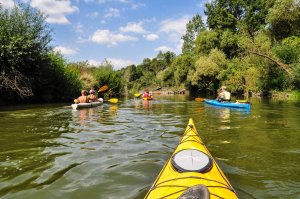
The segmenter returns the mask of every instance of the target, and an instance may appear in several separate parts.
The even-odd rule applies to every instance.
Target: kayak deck
[[[192,119],[190,119],[188,125],[182,138],[179,144],[172,155],[167,162],[163,168],[147,194],[145,197],[146,199],[155,198],[177,198],[181,195],[188,189],[197,185],[204,185],[208,190],[210,198],[229,198],[231,199],[238,198],[234,190],[225,176],[203,143],[197,132]],[[200,164],[199,160],[203,160],[196,157],[192,154],[183,158],[183,162],[179,162],[179,164],[183,164],[183,167],[188,167],[189,169],[182,171],[178,170],[174,164],[174,160],[178,154],[183,153],[187,151],[194,153],[194,151],[198,151],[198,153],[203,153],[203,156],[207,156],[211,162],[207,163],[206,167],[201,170],[197,171],[193,171],[190,166],[187,162],[191,161],[192,167],[198,167],[197,163]]]

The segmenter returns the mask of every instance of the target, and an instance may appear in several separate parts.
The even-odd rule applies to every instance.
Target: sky
[[[155,58],[159,51],[174,51],[178,56],[181,52],[181,47],[183,42],[180,37],[185,33],[186,27],[186,23],[197,13],[201,15],[203,20],[207,20],[204,14],[204,4],[210,0],[105,0],[0,0],[0,2],[4,8],[10,9],[16,4],[20,3],[25,3],[32,7],[41,11],[47,16],[46,21],[52,30],[52,45],[55,51],[59,51],[69,62],[86,61],[93,65],[99,65],[106,59],[111,62],[116,70],[129,65],[142,63],[144,58]]]

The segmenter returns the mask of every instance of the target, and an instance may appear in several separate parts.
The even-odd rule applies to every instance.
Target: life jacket
[[[229,101],[231,100],[231,93],[227,91],[224,91],[224,100]]]
[[[149,98],[150,97],[149,93],[144,93],[143,96],[143,98]]]

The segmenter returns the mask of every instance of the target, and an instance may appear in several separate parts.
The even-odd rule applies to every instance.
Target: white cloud
[[[14,5],[15,5],[13,0],[0,0],[0,4],[2,5],[4,9],[9,9],[14,7]]]
[[[108,61],[111,62],[111,63],[114,67],[114,69],[118,70],[127,66],[130,65],[134,64],[134,62],[130,60],[119,59],[113,58],[107,58]]]
[[[55,53],[56,52],[59,52],[64,55],[73,55],[78,53],[78,49],[76,49],[60,46],[58,46],[54,48]]]
[[[65,15],[74,13],[75,12],[80,10],[75,6],[71,5],[71,1],[69,0],[59,1],[61,0],[42,0],[44,1],[38,0],[31,0],[31,1],[30,5],[34,8],[36,8],[38,9],[47,15],[46,21],[50,23],[65,24],[69,24],[70,22],[66,17]]]
[[[79,33],[83,33],[84,31],[84,27],[79,21],[74,27],[75,32]]]
[[[95,11],[95,12],[88,13],[87,16],[93,19],[95,19],[99,16],[99,12]]]
[[[96,66],[100,65],[101,63],[98,61],[91,59],[89,60],[88,61],[89,65]]]
[[[91,41],[101,44],[106,44],[109,46],[114,46],[121,42],[136,41],[138,40],[138,38],[131,36],[118,33],[113,33],[109,30],[103,29],[105,30],[100,30],[100,29],[96,31],[90,38]]]
[[[132,3],[132,5],[131,6],[133,10],[137,10],[139,7],[143,7],[147,6],[143,3]]]
[[[160,23],[160,26],[159,31],[162,32],[169,33],[173,33],[184,34],[186,29],[186,25],[189,20],[190,19],[186,16],[184,16],[182,17],[174,20],[170,19],[165,20]]]
[[[174,50],[176,53],[180,53],[181,52],[182,40],[181,38],[184,33],[185,35],[186,29],[186,25],[190,19],[190,17],[188,16],[183,16],[183,17],[176,19],[168,19],[161,22],[160,25],[159,32],[166,33],[168,37],[168,38],[174,45]],[[166,49],[162,48],[166,46],[162,46],[160,50],[164,50]],[[166,47],[169,51],[171,49],[167,47]]]
[[[168,51],[172,51],[172,49],[166,46],[161,46],[156,48],[153,50],[158,51],[167,52]]]
[[[143,35],[144,38],[149,41],[154,41],[160,38],[159,37],[157,34],[146,34],[148,35]]]
[[[123,32],[129,32],[140,33],[144,33],[146,32],[144,28],[142,26],[142,22],[138,22],[140,23],[129,23],[124,27],[120,27],[120,31]]]
[[[119,17],[120,15],[120,11],[118,9],[114,8],[110,8],[106,10],[105,13],[104,17],[107,18],[115,17]]]

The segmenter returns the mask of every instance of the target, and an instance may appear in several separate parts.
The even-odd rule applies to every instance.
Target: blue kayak
[[[250,109],[251,107],[252,106],[248,103],[244,103],[230,102],[225,102],[227,101],[220,102],[216,100],[211,100],[205,99],[205,101],[204,99],[205,103],[212,105],[224,107],[237,108]]]

